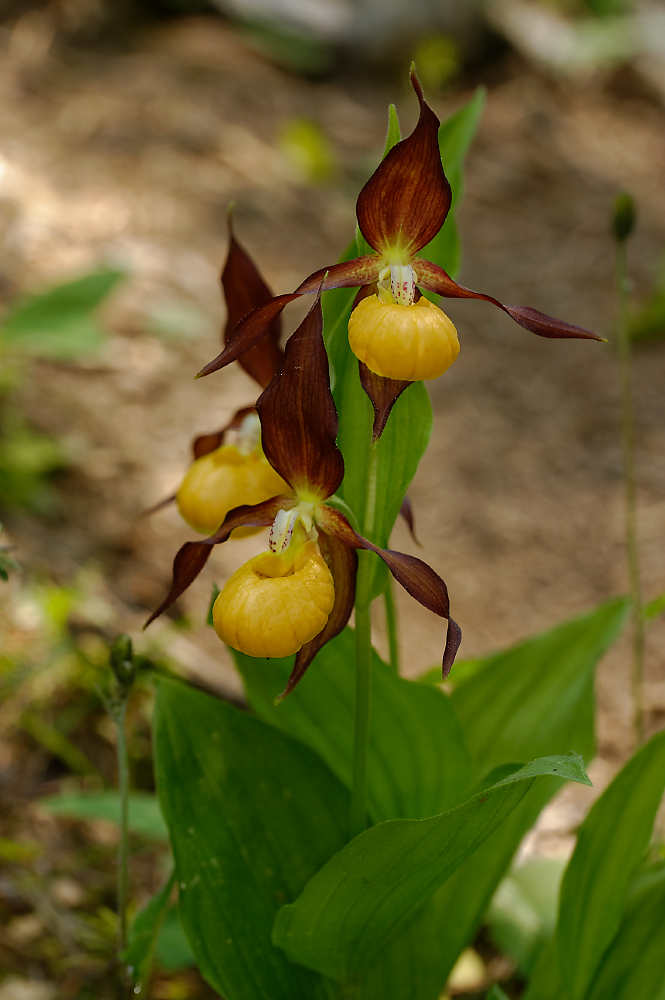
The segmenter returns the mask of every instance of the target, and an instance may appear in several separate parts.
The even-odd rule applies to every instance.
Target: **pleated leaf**
[[[407,927],[419,909],[476,848],[501,825],[524,796],[536,779],[551,776],[588,783],[581,759],[575,755],[540,758],[512,772],[453,810],[425,820],[395,820],[380,824],[364,832],[331,858],[307,884],[296,902],[281,909],[275,923],[274,940],[292,959],[346,983],[371,966]]]
[[[374,653],[372,668],[372,703],[368,766],[368,800],[370,817],[376,822],[394,818],[425,818],[459,803],[470,782],[470,761],[463,734],[448,698],[440,690],[398,678]],[[243,677],[249,702],[261,717],[314,749],[338,778],[350,788],[352,775],[353,723],[355,692],[355,634],[349,627],[320,651],[307,677],[284,701],[275,706],[275,696],[283,689],[290,672],[291,660],[261,660],[234,651],[235,663]]]
[[[312,752],[265,723],[218,700],[175,681],[159,679],[155,716],[155,761],[160,802],[171,837],[179,889],[181,918],[202,974],[228,1000],[290,1000],[300,996],[320,1000],[336,995],[322,977],[292,964],[270,941],[272,924],[279,905],[295,897],[320,866],[344,843],[348,801],[347,791]]]
[[[624,767],[594,805],[578,832],[577,844],[563,879],[560,900],[557,939],[562,980],[572,1000],[582,1000],[594,979],[599,962],[619,928],[631,879],[641,862],[649,842],[656,813],[665,788],[665,730],[652,738]]]

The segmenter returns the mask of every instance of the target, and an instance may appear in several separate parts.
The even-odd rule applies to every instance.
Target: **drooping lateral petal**
[[[336,264],[318,270],[304,280],[296,291],[277,296],[251,312],[240,321],[230,334],[231,342],[211,361],[199,371],[198,377],[203,377],[221,369],[239,358],[261,341],[268,333],[272,322],[288,304],[304,294],[342,287],[352,287],[376,281],[379,271],[379,259],[372,255]]]
[[[176,495],[175,493],[157,502],[150,507],[141,512],[140,517],[146,517],[151,515],[168,506],[176,500]]]
[[[323,291],[345,287],[365,286],[374,282],[378,279],[380,268],[380,258],[375,255],[367,255],[347,261],[343,261],[326,268],[321,268],[307,277],[298,287],[295,291],[301,294],[318,291],[319,287]]]
[[[191,447],[192,449],[193,458],[197,459],[219,448],[224,442],[227,432],[239,428],[242,424],[244,420],[250,413],[255,412],[255,406],[243,407],[236,411],[230,421],[223,427],[216,431],[200,435],[193,439]]]
[[[219,354],[199,371],[197,377],[203,377],[221,369],[237,359],[255,346],[268,332],[273,321],[279,316],[286,305],[299,297],[300,293],[291,293],[277,296],[253,311],[242,320],[234,329],[230,337],[230,341]]]
[[[444,678],[449,673],[461,641],[461,631],[456,622],[450,618],[448,592],[445,582],[428,564],[414,556],[392,550],[380,548],[354,531],[352,527],[342,513],[330,507],[321,507],[317,515],[317,521],[325,532],[336,537],[347,545],[374,552],[384,561],[393,576],[407,592],[426,608],[449,621],[442,663]]]
[[[303,676],[317,653],[324,645],[342,631],[349,619],[354,603],[357,566],[357,552],[333,536],[326,536],[322,532],[319,536],[319,546],[333,577],[334,585],[334,605],[324,629],[313,639],[302,647],[297,653],[293,670],[289,678],[287,685],[280,698],[284,697],[291,692]]]
[[[199,541],[185,543],[176,554],[173,564],[171,588],[163,601],[145,622],[144,629],[173,604],[193,582],[204,567],[215,545],[226,541],[234,529],[241,526],[252,527],[270,526],[279,510],[293,505],[293,498],[286,496],[276,496],[255,505],[241,505],[229,511],[219,528],[213,535]]]
[[[383,377],[371,371],[364,363],[359,361],[359,373],[361,385],[369,398],[374,411],[374,416],[372,434],[372,440],[376,441],[383,433],[393,406],[403,391],[412,384],[411,381],[396,380]]]
[[[227,307],[227,318],[222,339],[226,346],[232,345],[236,337],[235,330],[241,320],[253,310],[265,304],[274,297],[249,254],[234,237],[230,214],[228,221],[230,242],[226,260],[220,277]],[[264,389],[279,369],[283,356],[279,343],[281,332],[281,320],[278,314],[267,324],[265,336],[257,344],[240,355],[238,361],[245,371]]]
[[[443,170],[438,141],[439,119],[425,102],[419,82],[412,69],[411,81],[420,105],[420,116],[414,131],[391,149],[361,191],[356,204],[356,212],[361,232],[369,244],[380,253],[388,246],[400,245],[407,253],[414,254],[428,243],[441,228],[449,211],[452,199],[451,189]]]
[[[412,262],[416,273],[416,281],[422,287],[449,298],[466,298],[482,300],[495,305],[506,313],[521,326],[541,337],[555,339],[568,338],[587,339],[601,341],[605,340],[593,332],[550,316],[532,308],[507,305],[490,295],[473,291],[457,283],[440,267],[430,262],[418,258]]]
[[[343,458],[336,444],[338,418],[330,389],[328,360],[322,336],[323,322],[320,302],[318,298],[299,327],[287,342],[283,369],[258,399],[256,406],[261,423],[263,451],[270,464],[295,491],[305,490],[323,499],[334,493],[342,480],[344,472]]]

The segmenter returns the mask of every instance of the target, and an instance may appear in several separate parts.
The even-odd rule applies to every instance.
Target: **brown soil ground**
[[[222,314],[217,278],[226,247],[226,205],[236,202],[236,230],[277,291],[293,287],[304,274],[335,259],[354,229],[353,200],[382,146],[387,101],[398,99],[405,131],[415,120],[415,102],[404,86],[356,74],[310,83],[269,65],[246,47],[231,28],[213,19],[193,19],[154,26],[103,52],[48,48],[33,23],[19,37],[1,39],[6,54],[0,63],[0,229],[4,298],[85,270],[98,262],[120,262],[132,274],[105,313],[113,335],[103,357],[78,365],[34,364],[22,404],[35,424],[62,439],[74,463],[63,483],[64,503],[55,522],[16,515],[7,523],[24,567],[64,581],[84,566],[97,570],[114,631],[138,632],[146,613],[163,595],[173,553],[189,534],[173,509],[142,520],[140,511],[173,490],[186,464],[191,436],[219,425],[256,392],[244,374],[230,370],[196,383],[191,376],[215,352]],[[430,387],[436,415],[432,442],[410,492],[427,558],[447,579],[456,617],[464,628],[463,656],[489,652],[583,612],[626,588],[617,364],[610,346],[581,342],[551,342],[534,338],[487,305],[454,302],[449,309],[460,331],[463,352],[453,369]],[[610,335],[616,314],[609,219],[615,194],[626,187],[637,197],[640,224],[629,251],[636,296],[646,294],[665,243],[665,133],[662,107],[638,93],[592,83],[585,88],[551,84],[517,64],[492,69],[486,112],[467,163],[464,202],[458,217],[463,243],[462,281],[512,302],[529,304]],[[645,596],[664,592],[665,485],[662,344],[640,350],[635,361],[639,532]],[[607,657],[599,676],[600,785],[631,747],[630,648],[625,640]],[[280,152],[278,137],[286,122],[301,115],[316,121],[332,144],[339,163],[334,181],[316,188],[304,182]],[[166,621],[156,624],[151,642],[209,681],[238,690],[226,654],[203,624],[186,633]],[[441,628],[404,595],[399,596],[404,672],[413,674],[438,661]],[[648,630],[646,694],[650,729],[665,720],[665,625],[661,619]],[[213,569],[181,603],[201,623],[213,577],[220,583],[257,543],[251,539],[217,552]],[[569,829],[589,800],[578,792],[545,823],[551,831]],[[429,97],[442,118],[459,106],[472,87]],[[393,545],[414,550],[404,527],[396,527]],[[157,332],[158,319],[168,313],[174,333]]]

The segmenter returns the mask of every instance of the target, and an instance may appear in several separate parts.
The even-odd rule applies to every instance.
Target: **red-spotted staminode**
[[[297,652],[295,664],[284,693],[289,693],[301,678],[319,649],[346,626],[354,603],[357,563],[356,548],[373,551],[384,561],[393,576],[420,604],[449,621],[443,658],[443,675],[449,672],[462,636],[458,625],[450,618],[447,587],[438,574],[420,559],[397,551],[382,549],[357,533],[332,499],[344,476],[344,461],[336,443],[338,419],[329,384],[328,358],[323,344],[321,307],[318,294],[315,304],[287,343],[282,371],[263,392],[256,405],[261,425],[263,452],[273,468],[288,485],[290,490],[255,505],[242,505],[230,511],[217,531],[205,540],[185,543],[174,558],[172,588],[147,624],[168,608],[200,574],[215,545],[226,541],[236,528],[270,526],[269,550],[249,561],[231,577],[213,605],[213,623],[222,640],[251,656],[285,656]]]
[[[412,134],[392,148],[358,195],[356,211],[360,231],[374,252],[354,259],[325,267],[308,276],[294,292],[274,297],[244,318],[234,330],[233,339],[218,356],[199,372],[204,376],[230,363],[265,336],[270,324],[287,304],[305,293],[341,287],[376,287],[376,293],[363,298],[350,317],[349,334],[352,350],[373,373],[392,380],[409,381],[439,376],[456,358],[459,348],[455,328],[447,316],[418,293],[421,288],[448,298],[479,298],[504,310],[516,323],[543,338],[603,339],[588,330],[554,318],[532,308],[505,304],[489,294],[477,292],[458,284],[442,268],[418,255],[442,227],[451,205],[451,190],[442,166],[438,142],[439,120],[426,103],[413,68],[410,79],[420,104],[420,117]]]

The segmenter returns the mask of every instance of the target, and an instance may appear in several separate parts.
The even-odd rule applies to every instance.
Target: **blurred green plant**
[[[336,165],[334,153],[327,137],[319,125],[310,119],[302,118],[293,118],[283,126],[278,140],[280,151],[287,161],[302,178],[313,185],[327,182],[335,173]]]
[[[35,357],[58,362],[71,362],[97,352],[105,342],[105,333],[96,316],[97,309],[124,276],[124,271],[103,268],[22,299],[13,305],[0,321],[0,358],[3,362],[0,380],[0,505],[4,511],[24,509],[43,514],[54,507],[55,497],[50,480],[55,472],[66,467],[68,461],[64,449],[54,438],[33,428],[21,409],[17,392],[25,377],[26,367]]]

